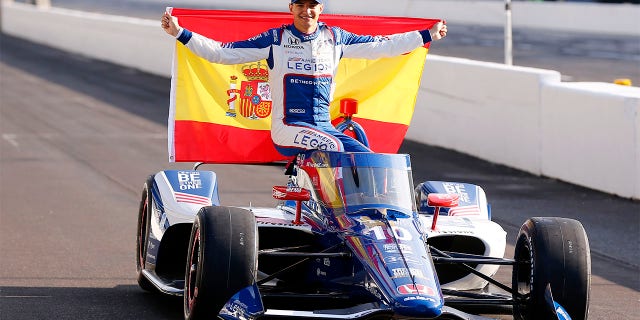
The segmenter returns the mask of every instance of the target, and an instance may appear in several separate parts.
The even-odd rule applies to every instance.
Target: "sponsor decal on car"
[[[467,206],[452,208],[449,209],[448,214],[450,216],[474,216],[482,214],[480,208],[477,204],[472,206]]]
[[[414,268],[396,268],[392,269],[392,277],[395,278],[407,278],[413,276],[417,278],[425,279],[425,277],[422,271],[422,270]]]
[[[185,193],[179,192],[175,192],[174,195],[177,202],[187,203],[201,205],[205,206],[209,206],[212,204],[211,199],[201,196]]]
[[[286,193],[279,190],[275,188],[274,188],[272,192],[272,196],[276,199],[285,199],[286,195]]]
[[[458,194],[459,196],[459,201],[468,203],[471,202],[471,198],[468,193],[465,189],[465,184],[460,183],[444,182],[442,184],[448,194]]]
[[[239,300],[235,300],[228,305],[227,306],[227,311],[232,315],[239,318],[248,314],[247,310],[248,308],[246,304]]]
[[[420,284],[406,284],[397,287],[397,292],[402,295],[419,294],[430,296],[436,296],[436,291],[432,288],[431,287]]]
[[[262,226],[266,227],[271,226],[278,227],[278,226],[291,228],[308,230],[310,227],[307,222],[310,221],[306,217],[303,219],[304,225],[296,225],[292,219],[286,219],[267,217],[262,217],[256,216],[256,223]]]
[[[183,191],[187,190],[198,189],[202,188],[202,181],[200,177],[200,173],[196,171],[178,171],[177,176],[179,185],[179,189]]]
[[[383,248],[384,252],[389,253],[398,253],[402,252],[404,254],[413,254],[413,250],[410,245],[402,244],[384,244]]]
[[[390,256],[386,256],[383,258],[386,263],[403,263],[405,262],[411,264],[411,263],[418,264],[422,262],[424,262],[410,256],[392,255],[388,255]]]
[[[409,296],[411,297],[406,297],[402,300],[405,301],[412,301],[419,300],[433,302],[438,302],[434,299],[429,297],[419,296]]]

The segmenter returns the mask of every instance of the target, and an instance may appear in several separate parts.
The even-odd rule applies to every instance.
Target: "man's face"
[[[294,3],[290,5],[290,11],[294,18],[294,24],[297,29],[303,32],[307,33],[314,32],[317,26],[319,16],[322,12],[324,6],[313,0],[301,0]]]

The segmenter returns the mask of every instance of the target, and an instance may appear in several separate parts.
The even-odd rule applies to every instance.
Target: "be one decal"
[[[183,171],[177,173],[179,185],[180,190],[187,190],[198,189],[202,188],[202,181],[200,178],[200,173],[194,171],[182,172]]]
[[[448,194],[458,194],[460,202],[471,202],[471,199],[465,188],[465,185],[460,183],[454,183],[444,182],[443,186]]]

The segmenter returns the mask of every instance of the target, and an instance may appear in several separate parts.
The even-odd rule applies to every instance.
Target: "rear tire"
[[[212,319],[216,317],[224,305],[234,294],[255,282],[257,266],[257,239],[255,217],[250,211],[244,209],[229,207],[210,207],[202,207],[195,219],[190,237],[185,276],[184,303],[184,313],[185,319]]]
[[[589,302],[591,275],[591,262],[589,245],[586,233],[581,223],[573,219],[559,218],[531,218],[522,225],[516,242],[514,258],[517,262],[513,269],[512,280],[513,290],[523,295],[529,295],[519,299],[514,293],[514,319],[530,320],[541,319],[553,319],[553,310],[545,300],[546,285],[550,283],[553,299],[557,302],[567,311],[573,320],[580,320],[587,319]]]
[[[154,181],[154,177],[152,174],[147,180],[144,185],[141,199],[139,207],[138,223],[137,228],[136,260],[137,278],[137,282],[141,288],[147,291],[156,291],[155,286],[143,275],[142,270],[144,270],[146,261],[147,247],[149,236],[150,219],[153,205],[153,198],[151,189]]]

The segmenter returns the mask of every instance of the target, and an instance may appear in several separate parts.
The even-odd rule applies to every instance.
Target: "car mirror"
[[[432,193],[427,195],[427,205],[434,207],[441,207],[450,208],[458,206],[459,196],[458,194],[448,194],[436,193]]]
[[[435,211],[432,219],[432,223],[431,230],[436,230],[436,225],[439,213],[441,207],[447,208],[458,207],[459,195],[457,194],[448,194],[436,193],[432,193],[427,195],[427,205],[430,206],[435,207]]]
[[[296,211],[295,220],[292,221],[293,224],[298,225],[302,225],[301,214],[301,202],[310,200],[311,196],[310,191],[306,189],[298,187],[274,186],[272,193],[273,197],[278,200],[292,200],[296,201]]]

